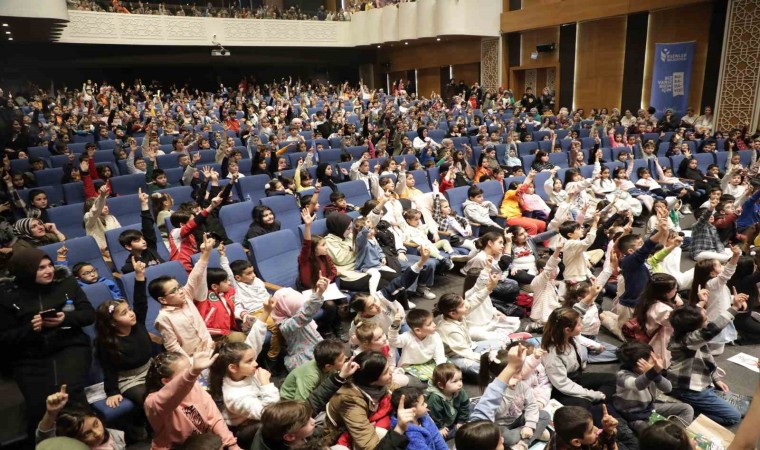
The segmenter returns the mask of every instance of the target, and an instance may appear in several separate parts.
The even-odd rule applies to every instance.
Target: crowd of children
[[[360,132],[339,109],[299,118],[285,97],[253,113],[241,102],[258,133],[246,133],[242,151],[231,136],[176,135],[171,145],[182,173],[181,184],[192,188],[194,201],[175,205],[161,161],[157,125],[149,120],[139,126],[146,134],[142,147],[125,135],[121,151],[131,173],[143,173],[149,189],[139,189],[140,226],[125,226],[109,210],[112,172],[96,167],[92,145],[66,172],[84,185],[83,226],[102,252],[104,265],[121,275],[115,279],[96,262],[68,251],[64,236],[50,220],[45,190],[31,190],[25,200],[6,155],[3,181],[20,217],[9,240],[0,226],[1,271],[13,277],[0,301],[0,342],[12,349],[13,372],[29,405],[31,436],[40,444],[70,437],[92,449],[117,450],[150,437],[154,449],[211,448],[270,450],[289,448],[374,449],[528,449],[541,440],[551,449],[687,449],[686,427],[700,414],[728,427],[741,422],[741,412],[718,392],[730,391],[715,358],[753,330],[741,317],[757,306],[757,286],[747,281],[758,269],[741,254],[753,256],[760,206],[755,164],[747,169],[732,151],[722,174],[717,166],[701,172],[683,131],[675,131],[668,153],[686,156],[678,170],[660,166],[655,142],[644,142],[613,115],[593,114],[593,125],[581,127],[582,112],[544,118],[527,108],[524,120],[490,130],[468,105],[456,105],[449,136],[439,143],[430,137],[428,127],[410,114],[399,116],[393,136],[379,131],[394,115],[381,119],[379,96],[353,92],[346,86],[342,94],[368,99]],[[257,194],[290,198],[300,207],[301,250],[292,262],[293,285],[275,286],[260,278],[246,243],[244,259],[235,258],[218,210],[249,195],[246,174],[272,178]],[[133,408],[117,420],[107,420],[82,403],[90,347],[88,333],[94,334],[95,369],[102,371],[105,411]],[[275,207],[253,206],[245,239],[263,239],[288,226]],[[323,145],[302,138],[302,130],[341,140],[341,158],[352,160],[348,147],[367,143],[349,167],[324,163]],[[523,174],[517,144],[533,140],[528,128],[548,130],[549,151],[537,150],[530,172]],[[360,182],[370,200],[358,205],[347,204],[342,181]],[[462,292],[433,292],[436,278],[465,275]],[[418,189],[414,169],[439,168],[430,193]],[[568,148],[571,161],[562,180],[550,154]],[[220,171],[199,165],[201,149],[215,149]],[[233,100],[218,98],[228,129],[235,126]],[[480,149],[453,143],[472,124]],[[88,302],[83,292],[100,283],[110,296]],[[618,373],[587,370],[590,363],[620,362]],[[462,187],[468,196],[461,204],[451,204],[446,190]],[[618,166],[605,165],[602,138],[608,139]],[[170,260],[185,269],[180,280],[161,271]],[[697,262],[693,270],[681,272],[680,252],[685,251]],[[588,127],[594,148],[583,149],[577,131]],[[290,144],[302,153],[288,178]],[[66,153],[67,138],[55,136],[49,148]],[[701,130],[704,152],[714,151],[712,134]],[[692,210],[696,220],[690,230],[682,230],[680,220]],[[471,400],[464,382],[480,385],[481,397]],[[111,260],[114,235],[126,256]],[[602,327],[625,342],[620,346],[606,341]],[[500,182],[501,192],[484,192],[488,179]],[[435,302],[433,309],[411,303],[411,296]],[[59,243],[54,258],[36,247]],[[568,143],[555,132],[564,123],[568,125]],[[249,174],[242,170],[245,151],[252,162]],[[409,99],[398,97],[397,106],[408,111]],[[633,225],[646,225],[644,235],[633,234]],[[648,162],[634,172],[635,155]],[[504,138],[508,150],[501,156],[496,148]],[[30,172],[40,170],[39,161],[30,159]],[[603,309],[604,298],[613,298],[613,309]],[[523,177],[505,185],[504,174]],[[417,129],[413,141],[401,131]]]

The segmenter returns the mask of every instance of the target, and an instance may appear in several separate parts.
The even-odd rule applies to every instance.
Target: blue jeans
[[[701,392],[685,389],[673,389],[670,395],[692,406],[694,410],[694,417],[703,414],[719,424],[726,426],[737,424],[741,421],[741,416],[738,410],[720,397],[715,394],[714,388],[710,387]]]

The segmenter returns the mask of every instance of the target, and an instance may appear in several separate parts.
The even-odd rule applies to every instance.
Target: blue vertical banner
[[[673,110],[674,116],[679,117],[684,114],[687,106],[692,68],[694,57],[695,41],[676,43],[656,43],[650,102],[650,106],[656,108],[658,117],[662,117],[665,110],[669,108]]]

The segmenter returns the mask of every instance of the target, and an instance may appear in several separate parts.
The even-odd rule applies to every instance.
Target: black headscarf
[[[327,216],[326,221],[327,229],[329,233],[337,236],[342,239],[345,237],[345,232],[350,226],[352,222],[352,218],[344,213],[337,212],[333,212]]]
[[[39,249],[21,248],[14,251],[10,261],[10,272],[15,278],[18,284],[24,286],[31,286],[35,284],[39,265],[43,259],[51,259],[46,253]]]

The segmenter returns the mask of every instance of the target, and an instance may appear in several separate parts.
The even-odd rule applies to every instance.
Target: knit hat
[[[345,214],[337,212],[333,212],[327,216],[326,220],[326,224],[328,232],[342,238],[340,239],[344,238],[346,231],[350,226],[352,222],[352,218]]]
[[[41,261],[44,259],[51,259],[44,251],[34,248],[21,248],[14,251],[10,261],[10,273],[15,277],[17,282],[22,285],[33,285],[36,281],[37,271]]]

